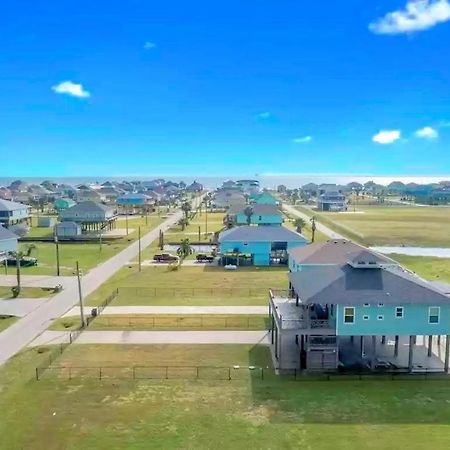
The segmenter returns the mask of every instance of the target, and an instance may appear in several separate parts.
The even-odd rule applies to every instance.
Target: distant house
[[[112,208],[102,204],[91,201],[85,201],[60,212],[59,216],[60,222],[71,221],[80,224],[83,232],[90,231],[97,231],[103,229],[111,229],[115,228],[117,218],[116,211]]]
[[[78,192],[76,188],[70,185],[66,184],[61,184],[56,188],[56,192],[57,192],[64,197],[74,198]]]
[[[202,184],[197,182],[198,181],[194,181],[194,182],[186,187],[186,191],[188,192],[192,192],[194,193],[203,191],[204,188]]]
[[[328,191],[319,195],[317,199],[317,209],[320,211],[343,211],[347,210],[347,201],[345,195],[337,191]]]
[[[277,205],[280,203],[279,202],[273,195],[268,192],[264,192],[260,193],[256,193],[249,196],[250,203],[269,205]]]
[[[104,197],[106,202],[111,203],[115,202],[118,197],[125,192],[121,190],[111,186],[104,186],[97,190],[97,193]]]
[[[126,212],[129,214],[133,214],[137,212],[141,213],[150,211],[155,202],[151,196],[144,194],[134,193],[130,193],[117,197],[116,203],[122,212]]]
[[[81,225],[78,223],[70,221],[66,221],[68,222],[62,222],[55,225],[55,233],[57,237],[75,237],[81,235],[82,233]]]
[[[250,194],[254,193],[259,192],[260,188],[260,185],[258,180],[246,179],[241,179],[243,180],[238,180],[236,181],[236,185],[239,189],[245,193]]]
[[[20,223],[24,222],[28,222],[31,217],[31,207],[27,205],[20,203],[0,199],[0,224],[6,227]]]
[[[286,193],[287,189],[288,188],[284,185],[282,184],[277,186],[277,192],[282,194]]]
[[[303,236],[282,226],[270,227],[272,226],[240,226],[222,232],[219,236],[219,245],[222,264],[253,265],[267,266],[271,265],[288,264],[288,251],[293,248],[306,245],[307,241]]]
[[[18,243],[18,236],[9,230],[0,225],[0,257],[9,253],[9,252],[13,252],[17,251]]]
[[[241,206],[230,208],[225,217],[225,223],[232,225],[249,225],[249,218],[246,214],[246,208],[251,208],[252,213],[250,217],[250,225],[282,225],[283,221],[283,214],[276,206],[269,204],[253,204],[255,205]]]
[[[219,209],[227,209],[231,207],[243,207],[246,203],[246,198],[241,192],[237,192],[233,190],[221,190],[216,192],[212,201],[213,207]]]
[[[76,203],[76,202],[68,198],[58,198],[60,199],[56,199],[53,205],[54,205],[55,210],[59,212],[60,211],[65,210],[77,204]]]
[[[53,227],[55,224],[56,220],[54,217],[46,216],[42,216],[38,217],[38,227]]]
[[[95,190],[83,185],[82,187],[78,189],[76,194],[75,197],[76,201],[79,203],[90,201],[95,202],[101,202],[106,201],[106,196]]]
[[[236,182],[232,180],[227,180],[222,183],[222,187],[223,189],[236,188]]]
[[[7,200],[11,201],[12,199],[12,194],[10,190],[8,188],[4,187],[0,187],[0,199]]]
[[[412,371],[430,368],[447,372],[449,367],[450,333],[450,299],[441,288],[436,287],[399,266],[395,261],[346,240],[331,240],[326,243],[311,244],[302,248],[296,248],[289,251],[289,287],[283,291],[271,290],[269,297],[271,319],[270,343],[278,368],[314,371],[345,370],[384,370],[403,369]],[[446,348],[443,361],[433,353],[433,343],[442,335],[447,335]],[[421,347],[416,347],[416,336],[425,337]]]

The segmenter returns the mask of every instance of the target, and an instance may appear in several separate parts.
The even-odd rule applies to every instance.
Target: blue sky
[[[376,1],[356,0],[318,2],[284,1],[164,1],[114,0],[107,2],[30,0],[4,3],[0,20],[0,176],[58,176],[167,174],[180,175],[235,175],[261,173],[450,174],[450,64],[447,57],[450,37],[450,6],[447,0],[412,2],[405,0]]]

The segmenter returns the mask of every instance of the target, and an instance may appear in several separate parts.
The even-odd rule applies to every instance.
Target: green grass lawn
[[[0,317],[0,332],[4,330],[10,326],[18,320],[18,318],[17,317],[1,316]]]
[[[75,378],[70,381],[49,377],[34,382],[34,367],[47,356],[28,349],[0,369],[1,449],[86,449],[208,449],[218,447],[225,449],[283,449],[344,450],[408,448],[414,450],[447,448],[450,437],[450,402],[448,381],[390,381],[386,380],[344,381],[295,381],[272,377],[261,380],[241,368],[243,376],[233,381],[211,380],[144,380]],[[234,345],[212,346],[99,346],[73,345],[60,361],[68,365],[114,366],[119,360],[122,365],[144,364],[151,365],[260,365],[271,364],[265,349]]]
[[[133,242],[138,239],[138,227],[140,226],[142,236],[161,223],[164,219],[154,215],[148,217],[146,225],[144,217],[134,217],[129,220],[129,229],[134,231],[130,232],[128,236],[112,240],[103,240],[101,250],[98,242],[92,243],[60,243],[59,248],[61,275],[73,275],[75,270],[76,261],[79,261],[80,267],[86,272],[123,250]],[[21,268],[24,275],[56,275],[56,251],[54,243],[33,242],[36,247],[30,255],[38,259],[38,266]],[[117,228],[125,228],[125,221],[120,220],[117,224]],[[20,248],[26,250],[28,243],[21,243]]]
[[[89,330],[119,330],[136,331],[159,330],[159,331],[168,330],[263,330],[268,328],[268,320],[267,315],[242,315],[238,314],[232,315],[194,315],[155,314],[117,315],[112,315],[102,314],[93,321],[89,326]],[[59,319],[53,323],[50,329],[55,330],[74,330],[78,328],[81,320],[77,317],[65,317]]]
[[[285,221],[283,225],[289,229],[296,230],[295,221],[296,217],[292,215],[284,213],[285,217]],[[302,230],[302,234],[310,243],[312,239],[311,223],[308,221],[305,226]],[[315,238],[315,242],[324,242],[330,238],[316,229],[314,240]]]
[[[450,283],[450,259],[431,257],[422,257],[392,254],[388,256],[398,261],[403,266],[416,273],[420,276],[431,281],[440,281]]]
[[[326,225],[343,234],[366,245],[395,245],[434,247],[450,247],[450,208],[442,207],[392,207],[358,207],[356,213],[351,212],[345,213],[321,213],[316,211],[306,210],[309,214],[313,214]],[[300,211],[305,211],[305,207],[298,207]]]
[[[170,271],[167,266],[148,266],[142,268],[142,272],[138,272],[138,267],[134,265],[122,269],[87,298],[87,304],[93,306],[97,305],[102,301],[115,289],[119,287],[119,296],[112,305],[187,305],[208,306],[217,305],[267,305],[268,288],[283,288],[287,286],[287,267],[264,268],[250,267],[242,267],[234,271],[229,271],[219,267],[202,266],[198,267],[182,266],[178,271]]]
[[[22,287],[20,294],[18,298],[37,298],[50,297],[54,295],[54,291],[36,287]],[[7,286],[0,286],[0,298],[12,298],[11,287]]]

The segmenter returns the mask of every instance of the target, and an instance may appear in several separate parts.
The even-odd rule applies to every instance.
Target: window
[[[431,324],[437,324],[439,323],[440,313],[440,307],[429,307],[429,318],[428,322]]]
[[[370,316],[368,315],[364,315],[363,318],[363,320],[369,320],[370,318]]]
[[[378,307],[384,307],[384,303],[378,303]]]
[[[398,318],[403,318],[404,314],[404,310],[403,307],[396,307],[395,310],[395,317]]]
[[[331,304],[330,311],[330,315],[333,316],[334,314],[334,304]]]
[[[260,214],[259,219],[260,222],[262,220],[262,216]]]
[[[378,315],[377,318],[377,320],[381,320],[379,321],[384,320],[384,316],[382,315]]]
[[[364,303],[364,305],[362,306],[366,307],[370,307],[370,304],[368,303]]]
[[[355,315],[355,308],[353,307],[345,307],[344,310],[344,323],[348,324],[352,324],[354,323]]]

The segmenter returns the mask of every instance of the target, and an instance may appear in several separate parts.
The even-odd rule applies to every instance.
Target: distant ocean
[[[231,175],[227,176],[173,176],[167,175],[117,176],[55,177],[4,177],[0,176],[0,186],[6,186],[15,180],[20,179],[30,184],[38,184],[47,179],[57,183],[64,183],[72,185],[77,185],[83,183],[102,183],[106,181],[141,180],[151,180],[157,178],[161,178],[177,182],[183,181],[188,184],[195,180],[201,183],[208,188],[214,188],[221,185],[223,181],[230,179],[234,180],[241,179],[255,179],[259,181],[262,187],[273,188],[281,184],[285,185],[289,188],[295,188],[311,182],[319,184],[326,183],[346,184],[352,181],[355,181],[363,183],[367,181],[372,180],[380,184],[388,184],[393,181],[401,181],[405,183],[413,182],[421,184],[425,184],[445,180],[450,180],[450,175],[434,176],[421,176],[417,175],[405,176],[397,176],[393,175],[385,176],[355,175],[333,174],[266,174],[262,175],[255,174],[246,176],[235,176]]]

